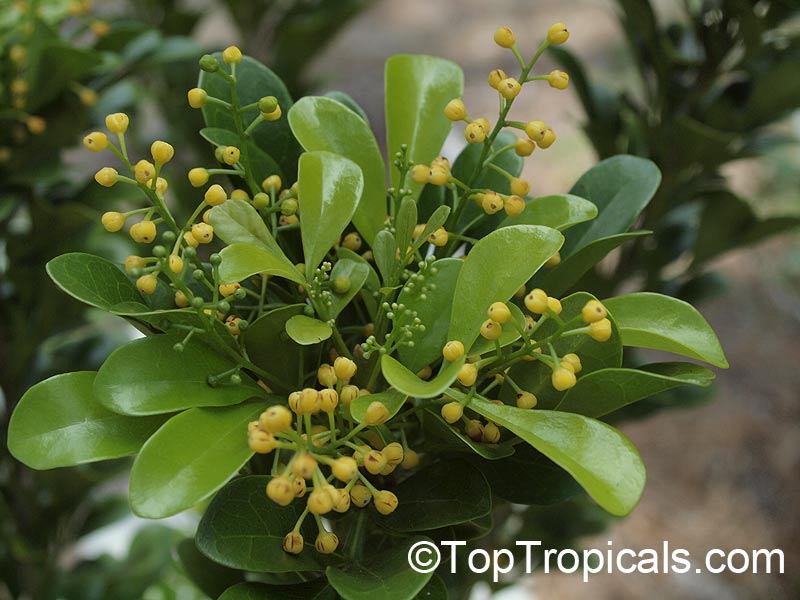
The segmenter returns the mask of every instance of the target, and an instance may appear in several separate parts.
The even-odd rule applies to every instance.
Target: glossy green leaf
[[[388,286],[398,264],[397,253],[398,249],[396,241],[393,235],[387,230],[381,230],[375,237],[372,250],[376,265],[384,283]]]
[[[492,508],[491,496],[492,491],[483,475],[463,460],[448,460],[428,465],[401,482],[393,491],[397,495],[399,502],[397,509],[382,521],[382,525],[394,530],[404,532],[414,532],[440,528],[470,521],[488,515]]]
[[[647,159],[625,155],[619,155],[602,161],[581,176],[570,192],[591,202],[597,207],[599,214],[595,219],[578,225],[572,228],[562,251],[564,258],[595,240],[625,232],[636,220],[638,216],[651,200],[661,182],[661,175],[656,165]]]
[[[582,370],[578,375],[579,379],[596,370],[621,366],[623,353],[619,330],[611,315],[612,334],[608,341],[602,342],[595,341],[588,335],[576,335],[561,338],[552,343],[559,357],[573,352],[581,358]],[[553,409],[565,394],[552,387],[552,369],[540,361],[527,362],[523,361],[514,365],[509,373],[515,383],[523,389],[532,393],[538,398],[538,409]],[[578,292],[563,299],[561,318],[566,321],[577,318],[586,302],[596,298],[585,292]],[[535,335],[536,339],[543,339],[552,335],[558,330],[558,323],[549,319],[540,326]],[[504,384],[501,389],[500,398],[508,404],[515,404],[516,392],[510,384]]]
[[[351,301],[366,283],[370,273],[370,269],[367,264],[349,259],[340,259],[334,265],[330,273],[330,281],[335,282],[337,278],[344,277],[349,280],[349,287],[346,292],[340,294],[332,289],[331,304],[328,308],[330,318],[335,318]]]
[[[434,572],[431,578],[422,590],[416,595],[415,600],[448,600],[449,596],[447,587],[443,580]],[[456,539],[464,539],[462,538],[453,538]]]
[[[265,407],[263,401],[222,408],[195,408],[187,410],[171,418],[145,443],[138,455],[131,470],[129,501],[134,514],[146,518],[164,518],[190,508],[220,489],[254,455],[247,442],[247,427],[249,422],[255,420]]]
[[[283,256],[277,255],[272,251],[246,243],[234,243],[223,248],[220,254],[222,261],[219,267],[220,278],[224,282],[230,283],[242,281],[255,274],[266,274],[278,276],[301,284],[306,283],[302,273]]]
[[[412,246],[415,250],[418,249],[429,239],[430,235],[445,224],[449,215],[451,210],[449,206],[443,205],[435,209],[427,221],[422,232],[414,242]]]
[[[230,199],[222,204],[212,208],[208,218],[214,228],[214,234],[228,245],[239,243],[249,244],[268,251],[285,260],[288,264],[292,265],[279,246],[268,229],[263,219],[256,210],[248,201]]]
[[[412,240],[414,230],[418,222],[418,214],[416,201],[411,197],[407,196],[402,199],[394,222],[395,238],[398,248],[404,249],[408,248]]]
[[[560,264],[553,268],[540,272],[534,280],[535,285],[545,290],[550,294],[557,297],[569,291],[580,279],[586,273],[606,256],[610,252],[624,243],[633,239],[652,234],[648,231],[637,231],[635,232],[623,233],[594,240],[563,259]]]
[[[441,451],[446,452],[473,452],[486,459],[493,461],[513,455],[515,451],[514,447],[506,444],[492,444],[476,442],[465,436],[462,432],[446,422],[440,415],[439,410],[425,409],[422,413],[422,421],[426,434],[435,438],[429,440],[430,445],[429,450],[434,453],[438,448],[437,440],[441,440]]]
[[[477,242],[469,254],[459,274],[454,295],[452,313],[448,334],[448,340],[460,340],[466,348],[470,347],[479,334],[479,328],[487,318],[486,311],[493,302],[509,300],[531,277],[559,248],[563,241],[563,236],[554,229],[539,226],[519,225],[496,230]]]
[[[353,400],[350,406],[350,411],[353,418],[359,423],[363,422],[368,407],[374,402],[380,402],[389,410],[389,420],[402,408],[408,397],[406,394],[393,390],[385,392],[361,396]]]
[[[477,396],[471,400],[469,407],[476,412],[513,432],[572,475],[575,479],[600,506],[613,515],[622,516],[628,514],[637,504],[644,488],[645,478],[645,469],[638,452],[632,444],[623,434],[606,424],[577,414],[551,411],[529,410],[495,404]]]
[[[266,496],[265,489],[270,478],[266,476],[248,476],[236,479],[224,487],[213,499],[199,524],[196,536],[196,543],[201,552],[216,562],[232,568],[263,573],[289,573],[299,571],[312,571],[321,569],[317,552],[305,551],[298,555],[292,555],[282,551],[283,538],[294,526],[305,506],[305,501],[298,500],[286,507],[279,507]],[[315,540],[316,529],[312,519],[306,519],[300,530],[306,540]],[[242,438],[246,446],[246,434]]]
[[[452,302],[458,275],[464,262],[460,259],[446,258],[435,262],[436,273],[425,276],[424,285],[435,286],[435,292],[427,293],[425,300],[420,300],[422,284],[410,289],[405,286],[398,296],[397,302],[406,305],[409,310],[417,313],[417,317],[426,328],[424,332],[416,333],[413,338],[414,347],[402,346],[398,349],[398,357],[403,364],[415,373],[440,358],[444,345],[448,341],[447,336],[450,321]],[[413,316],[402,313],[395,319],[395,327],[399,328],[412,324]]]
[[[217,600],[338,600],[338,595],[323,577],[315,580],[295,585],[271,585],[253,582],[242,583],[227,589]]]
[[[241,106],[257,103],[261,97],[274,95],[277,99],[285,116],[292,108],[292,100],[283,82],[269,68],[246,55],[237,67],[237,94]],[[256,126],[251,135],[252,142],[276,161],[289,181],[294,180],[300,148],[293,136],[286,117],[273,122],[263,122]],[[233,117],[227,108],[208,102],[201,110],[207,126],[225,129],[236,132],[237,128]],[[198,86],[206,90],[209,95],[229,102],[231,98],[231,85],[218,74],[201,71]],[[242,113],[243,124],[248,124],[259,115],[258,107]],[[214,53],[223,68],[229,68],[222,63],[221,53]]]
[[[700,313],[688,303],[678,299],[654,293],[641,292],[608,299],[603,301],[619,327],[623,345],[661,350],[700,360],[722,368],[729,366],[719,341],[713,330]]]
[[[332,327],[327,323],[305,315],[296,315],[286,320],[286,332],[292,340],[302,345],[310,345],[317,344],[331,337],[333,333]]]
[[[369,124],[368,116],[362,107],[348,94],[339,90],[332,90],[324,94],[325,97],[330,98],[342,104],[360,117],[365,123]]]
[[[74,372],[54,376],[31,387],[23,396],[15,408],[8,428],[8,449],[15,458],[33,469],[47,469],[121,457],[135,454],[152,433],[164,422],[165,417],[130,417],[111,412],[96,401],[93,390],[95,372]]]
[[[252,141],[248,140],[245,147],[249,171],[253,174],[255,181],[260,182],[269,176],[274,175],[284,178],[285,176],[282,170],[271,156],[265,152]],[[239,136],[236,132],[220,128],[207,127],[200,130],[200,135],[208,141],[218,147],[234,146],[238,147],[242,146]]]
[[[461,97],[463,89],[463,73],[455,63],[439,58],[421,55],[395,55],[386,60],[385,75],[385,105],[387,140],[387,156],[393,156],[405,143],[408,147],[407,156],[410,162],[428,164],[439,154],[452,125],[444,115],[444,108],[450,100]],[[413,189],[419,189],[419,185],[408,181]]]
[[[244,581],[244,576],[242,572],[225,567],[211,560],[198,551],[194,538],[186,538],[177,544],[176,549],[181,565],[193,583],[204,593],[212,598],[217,598],[229,588]]]
[[[149,310],[135,286],[117,265],[101,257],[83,253],[68,253],[60,255],[48,262],[46,268],[49,275],[58,286],[69,295],[89,305],[106,311],[130,313],[145,312]]]
[[[577,384],[566,392],[556,409],[561,411],[578,413],[594,418],[598,418],[645,398],[686,384],[704,387],[710,386],[715,377],[714,373],[702,366],[690,363],[656,363],[634,369],[622,368],[601,369],[580,378]]]
[[[290,385],[292,389],[284,389],[285,393],[295,390],[299,384],[304,357],[307,353],[306,348],[295,343],[286,332],[286,322],[292,317],[304,314],[305,304],[296,304],[278,308],[263,315],[254,321],[243,334],[245,347],[249,358],[255,365],[267,371],[277,379]]]
[[[224,372],[237,365],[232,359],[213,350],[199,339],[195,338],[185,345],[183,352],[177,352],[172,348],[180,338],[172,335],[157,335],[132,341],[114,351],[101,366],[94,383],[95,398],[105,407],[118,413],[133,415],[143,415],[174,412],[188,408],[204,406],[226,406],[241,403],[249,398],[263,396],[263,391],[248,377],[243,375],[241,384],[222,383],[212,388],[207,381],[208,376]]]
[[[489,483],[494,494],[505,500],[517,504],[552,505],[563,501],[580,492],[580,487],[570,474],[528,444],[521,444],[516,447],[514,454],[501,460],[486,461],[475,458],[469,461],[479,468]]]
[[[312,278],[315,271],[351,220],[364,190],[364,180],[361,169],[355,162],[343,157],[326,151],[304,152],[299,163],[299,196],[302,200],[301,219],[301,231],[307,278]]]
[[[433,398],[445,391],[455,380],[461,367],[465,361],[465,357],[451,363],[443,364],[438,374],[433,378],[427,381],[420,378],[394,358],[385,354],[381,359],[381,368],[383,376],[390,385],[399,391],[416,398]]]
[[[399,539],[388,549],[375,553],[370,553],[363,561],[350,563],[342,567],[327,567],[326,572],[330,585],[344,598],[348,600],[408,600],[414,598],[417,593],[424,588],[433,573],[419,573],[408,567],[408,552],[415,543],[429,539],[421,537],[412,537]]]
[[[355,226],[366,241],[371,244],[376,233],[382,228],[386,213],[386,199],[385,166],[377,143],[368,123],[360,116],[334,98],[309,96],[299,100],[289,113],[288,117],[291,128],[298,140],[307,151],[329,151],[349,159],[361,168],[363,175],[363,192],[352,219]]]
[[[502,220],[498,227],[523,224],[534,225],[540,225],[563,231],[573,226],[595,218],[598,213],[597,207],[589,201],[577,196],[569,194],[561,194],[532,198],[526,204],[525,210],[519,215],[515,217],[508,216]]]

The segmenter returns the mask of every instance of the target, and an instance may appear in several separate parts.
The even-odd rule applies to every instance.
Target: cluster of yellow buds
[[[419,464],[417,453],[398,442],[387,443],[366,427],[384,423],[389,415],[387,407],[377,400],[368,405],[363,424],[353,427],[348,408],[357,397],[370,395],[369,391],[350,384],[357,371],[355,361],[338,355],[332,364],[323,364],[317,370],[317,380],[322,389],[308,387],[288,394],[287,405],[277,404],[266,409],[257,420],[248,424],[248,443],[253,452],[267,454],[277,450],[288,450],[293,453],[285,465],[277,465],[266,488],[266,496],[281,506],[286,506],[298,498],[306,498],[306,514],[314,515],[320,530],[314,547],[321,553],[332,553],[338,546],[338,538],[326,529],[319,517],[331,512],[346,513],[353,505],[362,509],[372,501],[380,514],[387,515],[393,512],[399,503],[392,491],[376,489],[367,476],[389,476],[399,465],[410,470]],[[300,530],[302,518],[286,536],[283,545],[284,551],[295,554],[302,551],[304,543]],[[327,415],[327,424],[312,422],[319,415]],[[350,431],[337,437],[344,432],[346,421],[352,425]]]
[[[429,183],[433,185],[440,186],[447,184],[450,180],[451,176],[451,168],[450,161],[446,158],[441,156],[434,159],[430,165],[418,164],[413,167],[411,172],[413,181],[419,184],[425,184]]]

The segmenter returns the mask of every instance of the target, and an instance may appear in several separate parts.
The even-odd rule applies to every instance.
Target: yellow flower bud
[[[441,411],[442,418],[447,422],[452,424],[460,420],[463,414],[463,406],[458,402],[450,402],[442,406]]]
[[[532,409],[537,405],[538,401],[535,395],[526,391],[524,391],[517,394],[516,399],[516,407],[523,409]]]
[[[559,365],[552,373],[551,381],[554,388],[558,391],[563,391],[572,387],[576,384],[576,378],[574,373],[569,369]]]
[[[608,318],[604,318],[589,324],[589,336],[596,341],[603,342],[609,340],[612,334],[612,328],[610,320]]]
[[[487,79],[489,86],[497,90],[502,81],[508,78],[508,75],[503,70],[498,68],[491,71]]]
[[[320,532],[315,542],[315,549],[322,554],[331,554],[337,550],[339,543],[339,539],[333,532]]]
[[[482,143],[486,138],[486,133],[479,123],[474,121],[468,125],[465,130],[464,135],[467,142],[472,144],[475,143]]]
[[[442,226],[432,233],[428,239],[431,244],[437,247],[442,247],[447,244],[449,239],[449,234]]]
[[[383,489],[375,494],[374,499],[375,508],[383,515],[391,514],[397,508],[398,502],[396,495],[391,492]]]
[[[223,51],[222,55],[223,61],[227,64],[239,64],[241,61],[243,56],[241,51],[238,47],[234,46],[229,46]]]
[[[495,192],[489,192],[481,195],[481,206],[486,214],[495,214],[504,208],[504,199]]]
[[[503,207],[508,216],[513,217],[519,216],[525,209],[526,205],[525,201],[519,196],[513,195],[505,199]],[[524,295],[524,289],[523,291],[523,297]]]
[[[201,244],[209,244],[213,239],[213,228],[211,225],[204,223],[200,223],[192,225],[191,232],[192,236]]]
[[[105,212],[101,218],[101,223],[108,232],[115,232],[120,230],[124,226],[126,218],[122,213],[116,212]]]
[[[457,340],[451,340],[446,343],[443,349],[443,356],[445,360],[453,362],[459,359],[464,355],[465,351],[463,343]]]
[[[170,254],[168,258],[168,266],[171,272],[177,275],[183,272],[184,262],[182,258],[176,254]]]
[[[240,156],[240,151],[237,147],[233,146],[226,146],[222,151],[222,157],[224,162],[228,165],[232,166],[239,162]]]
[[[527,123],[525,127],[525,131],[529,138],[539,144],[547,132],[547,125],[543,121],[535,120]]]
[[[143,258],[135,255],[129,255],[125,260],[125,267],[126,273],[131,274],[131,271],[135,268],[144,268],[146,263]]]
[[[190,183],[193,187],[200,187],[204,185],[209,180],[209,175],[208,171],[204,168],[197,167],[190,170],[188,174],[188,178]]]
[[[519,156],[525,157],[529,156],[535,151],[536,145],[534,141],[530,139],[525,139],[519,138],[515,144],[515,153]]]
[[[519,178],[514,177],[510,181],[510,188],[511,194],[519,196],[524,197],[529,193],[530,189],[530,183],[526,180]]]
[[[136,284],[137,289],[144,295],[150,295],[155,292],[157,285],[158,281],[156,276],[151,274],[147,274],[142,276],[137,279]]]
[[[386,422],[389,418],[390,414],[388,408],[382,403],[378,401],[374,401],[368,405],[365,414],[364,421],[369,425],[377,425]]]
[[[538,140],[538,145],[543,149],[549,148],[556,140],[556,135],[552,129],[548,128],[539,142]]]
[[[262,183],[262,189],[266,192],[276,192],[280,190],[282,186],[282,182],[280,176],[276,175],[271,175],[264,179]]]
[[[136,242],[143,243],[149,243],[154,241],[157,232],[156,225],[150,220],[143,220],[132,225],[129,231],[130,235]]]
[[[459,371],[457,378],[460,383],[465,386],[469,387],[473,385],[477,379],[478,371],[476,367],[472,364],[464,364]]]
[[[193,88],[188,91],[187,95],[189,104],[191,108],[197,109],[202,108],[206,104],[208,95],[204,89],[200,88]]]
[[[510,48],[514,46],[515,42],[515,35],[510,27],[505,26],[497,29],[494,35],[494,39],[495,43],[504,48]]]
[[[569,76],[566,72],[558,70],[552,70],[547,77],[550,86],[559,90],[563,90],[567,88],[569,84]]]
[[[582,318],[587,323],[593,323],[601,320],[607,317],[607,311],[603,304],[596,300],[591,300],[586,303],[582,309]]]
[[[194,237],[191,231],[184,233],[183,238],[186,245],[190,247],[197,248],[199,244],[198,240]]]
[[[543,265],[544,268],[552,268],[558,265],[561,261],[561,255],[558,251],[550,257]]]
[[[134,171],[134,177],[138,183],[145,183],[154,177],[155,173],[155,166],[147,160],[142,159],[135,164]]]
[[[357,252],[362,246],[362,240],[359,234],[355,232],[351,232],[344,236],[341,246],[355,252]]]
[[[114,113],[106,116],[105,120],[106,128],[111,132],[117,134],[122,134],[126,132],[129,124],[129,117],[124,113]]]
[[[156,165],[164,164],[170,161],[174,155],[174,150],[173,146],[166,142],[157,140],[152,143],[151,148],[151,154]]]
[[[216,206],[222,204],[226,201],[228,196],[223,187],[218,184],[214,184],[205,191],[204,200],[209,206]]]
[[[569,37],[569,32],[564,23],[559,22],[552,25],[548,30],[547,37],[548,42],[555,45],[560,45],[567,41]]]
[[[337,378],[345,381],[350,379],[357,373],[357,367],[354,361],[345,357],[336,357],[333,367]]]
[[[521,85],[514,77],[510,77],[503,80],[499,83],[497,88],[501,95],[508,100],[512,100],[518,96],[521,90]]]
[[[93,152],[100,152],[106,149],[108,145],[108,140],[106,134],[99,132],[92,132],[83,138],[83,144],[85,148]]]
[[[460,121],[466,118],[467,114],[466,108],[464,102],[460,99],[452,99],[446,106],[444,110],[445,116],[452,121]]]
[[[524,302],[527,309],[534,314],[543,314],[546,312],[548,304],[547,305],[548,295],[542,290],[538,288],[531,290],[525,298]]]

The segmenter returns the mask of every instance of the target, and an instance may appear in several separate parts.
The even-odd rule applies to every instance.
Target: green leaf
[[[416,334],[413,339],[415,344],[412,348],[404,345],[398,349],[398,356],[401,362],[413,372],[416,373],[442,356],[442,350],[446,342],[457,278],[464,261],[452,257],[435,261],[436,274],[426,274],[424,283],[428,286],[434,285],[435,292],[426,294],[425,300],[421,300],[421,284],[410,289],[405,286],[398,296],[397,302],[406,305],[409,310],[417,313],[417,317],[426,328],[424,332]],[[413,320],[412,316],[403,312],[396,317],[395,327],[400,328],[411,324]]]
[[[299,100],[288,114],[289,123],[297,139],[307,151],[328,151],[347,158],[360,167],[363,174],[363,192],[352,219],[355,226],[366,241],[371,244],[376,233],[382,228],[386,213],[385,166],[377,143],[368,123],[359,115],[338,101],[328,97],[316,97],[308,96]]]
[[[84,253],[67,253],[59,256],[48,262],[46,266],[47,273],[62,290],[71,296],[89,305],[106,311],[130,313],[145,312],[149,310],[135,286],[118,266],[104,258]]]
[[[331,337],[333,333],[332,327],[327,323],[305,315],[296,315],[286,320],[286,332],[292,340],[302,345],[310,345],[317,344]]]
[[[408,397],[406,394],[392,390],[385,392],[361,396],[353,400],[350,406],[350,411],[353,418],[359,423],[363,422],[368,406],[376,401],[382,403],[389,411],[389,420],[402,408]]]
[[[362,107],[348,94],[339,90],[332,90],[324,94],[325,97],[330,98],[340,103],[350,110],[358,115],[365,123],[369,124],[368,116]]]
[[[220,278],[224,282],[230,283],[242,281],[255,274],[266,274],[279,276],[303,285],[306,281],[300,271],[283,256],[276,255],[272,250],[266,250],[248,243],[234,243],[222,249],[220,253],[222,261],[219,267]]]
[[[587,272],[599,262],[610,252],[629,240],[652,234],[648,231],[638,231],[614,235],[597,239],[580,248],[562,260],[560,264],[553,268],[540,272],[534,280],[535,285],[542,288],[555,297],[562,295],[571,289],[581,278]]]
[[[412,397],[419,398],[433,398],[443,393],[455,380],[461,367],[465,361],[465,356],[454,362],[443,364],[437,376],[427,381],[423,380],[392,357],[387,354],[381,358],[381,368],[383,376],[392,387]]]
[[[227,244],[242,243],[251,245],[271,252],[280,258],[284,258],[288,265],[293,266],[273,237],[262,218],[253,206],[246,201],[230,199],[222,204],[212,208],[209,217],[211,223],[214,228],[214,234]]]
[[[486,311],[493,302],[509,300],[531,277],[559,248],[563,241],[563,236],[555,230],[546,227],[526,225],[516,225],[496,230],[478,241],[471,250],[459,274],[453,300],[452,317],[449,328],[448,340],[460,340],[466,348],[470,347],[479,334],[480,325],[487,319]]]
[[[463,73],[455,63],[435,57],[420,55],[394,55],[385,62],[385,105],[387,140],[387,155],[391,157],[406,143],[408,149],[407,156],[410,162],[428,164],[439,154],[452,125],[444,115],[444,108],[450,100],[461,97],[463,89]],[[409,180],[406,185],[417,191],[415,195],[419,194],[420,186]]]
[[[503,499],[516,504],[550,505],[560,503],[580,492],[580,487],[570,474],[528,444],[517,445],[514,455],[500,460],[486,461],[475,458],[470,462],[478,467],[490,484],[493,493]]]
[[[687,384],[703,387],[709,386],[715,377],[714,373],[704,367],[689,363],[656,363],[635,369],[623,368],[601,369],[580,378],[577,384],[564,395],[556,410],[581,414],[594,418],[598,418],[645,398]]]
[[[200,135],[208,141],[218,147],[234,146],[246,152],[248,168],[257,182],[262,182],[267,176],[277,175],[283,179],[284,175],[282,170],[271,156],[262,150],[253,141],[248,140],[243,148],[238,134],[226,129],[207,127],[200,130]]]
[[[398,264],[397,253],[398,250],[396,241],[393,235],[387,230],[381,230],[375,237],[372,250],[375,261],[384,283],[388,285]]]
[[[446,452],[473,452],[486,459],[493,461],[513,455],[515,451],[513,446],[502,444],[492,444],[476,442],[467,437],[441,417],[439,412],[432,409],[426,409],[421,413],[424,428],[427,434],[441,441],[442,450]],[[432,441],[429,451],[433,451],[437,444]]]
[[[144,415],[176,412],[190,407],[211,406],[226,406],[241,403],[249,398],[263,396],[263,391],[248,377],[243,375],[241,384],[222,383],[212,388],[207,381],[208,376],[224,372],[236,366],[233,360],[216,352],[196,337],[186,344],[183,352],[176,352],[172,347],[180,338],[172,335],[155,335],[130,342],[115,350],[100,368],[94,383],[94,395],[102,405],[114,412],[131,415]]]
[[[162,518],[176,514],[193,506],[220,489],[254,455],[247,442],[247,425],[257,418],[266,406],[261,402],[222,408],[195,408],[187,410],[171,418],[145,443],[138,455],[131,470],[129,501],[134,514],[146,518]]]
[[[8,433],[8,449],[15,458],[33,469],[48,469],[116,458],[135,454],[152,433],[165,421],[164,417],[130,417],[111,412],[96,401],[93,392],[95,372],[73,372],[52,377],[33,386],[22,396],[11,417]]]
[[[444,225],[446,222],[451,210],[449,206],[443,205],[434,210],[426,223],[422,232],[418,237],[412,246],[416,250],[420,248],[428,239],[432,233]]]
[[[469,407],[483,416],[506,428],[524,440],[572,475],[575,479],[600,506],[613,515],[622,516],[628,514],[638,502],[643,490],[645,481],[645,469],[638,452],[629,440],[620,432],[604,423],[572,413],[524,409],[496,404],[476,396],[470,402]]]
[[[362,262],[349,259],[339,259],[334,265],[330,274],[331,283],[340,277],[345,277],[350,281],[350,286],[344,294],[338,294],[332,289],[331,304],[328,308],[329,314],[331,318],[336,318],[352,300],[365,284],[370,274],[370,269],[368,265]]]
[[[433,573],[419,573],[409,568],[408,552],[415,543],[429,540],[423,537],[413,537],[396,540],[389,549],[376,553],[371,553],[361,562],[354,562],[341,567],[327,567],[326,572],[330,585],[346,600],[374,600],[378,597],[382,600],[410,600],[423,589]]]
[[[595,218],[598,213],[597,207],[589,201],[577,196],[569,194],[562,194],[533,198],[528,201],[524,210],[520,215],[513,217],[507,216],[497,227],[526,224],[531,225],[540,225],[563,231],[575,225]]]
[[[619,155],[602,161],[581,176],[570,192],[591,202],[597,207],[599,214],[594,220],[573,227],[562,251],[564,258],[595,240],[625,232],[636,220],[638,216],[651,200],[661,182],[661,175],[656,165],[649,160],[633,156]]]
[[[262,97],[272,95],[276,97],[284,114],[288,113],[292,106],[292,100],[283,82],[270,69],[246,55],[237,67],[237,80],[236,87],[240,106],[245,106],[259,101]],[[276,161],[289,181],[295,180],[296,167],[300,149],[290,130],[287,119],[283,118],[273,122],[263,122],[256,126],[250,135],[254,143]],[[207,126],[237,132],[237,127],[229,109],[216,104],[208,103],[201,109]],[[206,90],[208,95],[230,102],[231,98],[231,85],[218,74],[201,71],[198,86]],[[257,107],[242,113],[243,123],[247,125],[260,114]],[[222,62],[221,53],[213,54],[220,62],[222,68],[227,68]]]
[[[700,313],[688,303],[678,299],[654,293],[642,292],[608,299],[603,301],[619,327],[623,345],[661,350],[700,360],[724,369],[729,366],[719,341],[713,330]]]
[[[255,365],[267,371],[278,380],[290,384],[297,381],[301,375],[300,370],[306,349],[292,341],[286,332],[286,323],[290,317],[304,314],[305,304],[296,304],[275,309],[263,315],[254,321],[243,334],[245,347],[249,358]],[[290,389],[284,389],[285,392],[294,391],[296,384]]]
[[[230,587],[244,581],[242,572],[227,568],[212,561],[199,552],[193,538],[186,538],[177,544],[176,550],[182,566],[193,583],[204,593],[212,598],[217,598]]]
[[[382,525],[394,530],[404,532],[414,532],[440,528],[467,522],[485,516],[491,512],[492,506],[491,497],[492,491],[483,475],[465,462],[460,460],[448,460],[430,464],[403,481],[393,490],[399,501],[397,509],[390,515],[381,521]]]
[[[30,66],[29,81],[30,85],[29,102],[25,109],[32,113],[58,97],[68,86],[85,78],[88,74],[102,64],[102,55],[90,49],[77,47],[68,41],[59,39],[46,41],[35,55]],[[55,70],[51,65],[59,65]]]
[[[435,572],[422,590],[416,595],[415,600],[448,600],[449,596],[447,587],[443,580]]]
[[[217,600],[337,600],[338,596],[328,584],[324,577],[309,582],[293,585],[270,585],[252,582],[242,583],[228,589]]]
[[[298,500],[286,507],[279,507],[266,496],[265,489],[270,478],[266,476],[248,476],[236,479],[223,488],[212,500],[199,524],[196,537],[196,543],[201,552],[217,563],[233,568],[263,573],[284,573],[319,570],[318,553],[306,550],[298,555],[287,554],[282,548],[284,536],[293,529],[305,506],[305,501]],[[312,519],[306,519],[300,530],[306,540],[314,540],[316,531]],[[246,425],[242,439],[246,446]]]
[[[395,237],[397,246],[405,251],[409,246],[411,242],[414,230],[418,221],[418,214],[416,201],[412,198],[406,195],[402,200],[398,209],[394,224],[395,230]]]
[[[608,341],[602,342],[595,341],[588,334],[563,337],[552,343],[559,357],[573,352],[581,358],[582,370],[578,375],[579,379],[596,370],[621,366],[623,353],[620,333],[612,315],[609,315],[612,325],[612,334]],[[541,361],[523,362],[515,364],[509,373],[516,384],[523,389],[532,393],[538,398],[538,409],[553,409],[565,394],[552,387],[552,370]],[[567,322],[579,317],[586,302],[596,298],[585,292],[577,292],[563,299],[561,318]],[[558,322],[549,319],[540,326],[535,335],[539,339],[544,339],[554,334],[558,329]],[[506,383],[501,388],[500,399],[509,404],[515,404],[516,392],[512,386]],[[543,352],[549,351],[544,347]]]
[[[357,164],[348,159],[330,152],[317,151],[304,153],[300,158],[298,179],[299,185],[298,193],[302,203],[301,216],[301,231],[307,278],[311,279],[315,271],[351,220],[364,191],[364,180],[361,169]]]

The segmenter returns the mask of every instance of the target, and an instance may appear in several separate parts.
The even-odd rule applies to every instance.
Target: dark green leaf
[[[500,444],[492,444],[475,442],[466,436],[453,426],[444,421],[439,412],[431,409],[426,409],[421,414],[424,428],[427,434],[441,441],[442,449],[447,452],[473,452],[486,459],[492,461],[513,455],[515,451],[512,445]],[[432,452],[437,443],[430,439]]]
[[[244,581],[243,573],[227,568],[212,561],[199,552],[193,538],[187,538],[180,541],[177,546],[177,554],[183,567],[194,584],[204,593],[213,598],[217,598],[230,587]]]

